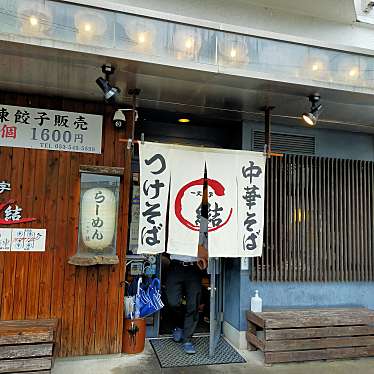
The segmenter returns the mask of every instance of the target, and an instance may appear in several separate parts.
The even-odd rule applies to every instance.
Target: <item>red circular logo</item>
[[[183,216],[182,211],[182,199],[187,191],[192,187],[201,185],[202,187],[204,183],[204,178],[200,178],[202,179],[195,180],[188,183],[180,189],[176,196],[175,203],[175,214],[179,221],[185,226],[191,230],[195,231],[199,231],[200,226],[195,224],[191,222]],[[207,179],[208,186],[214,191],[215,195],[220,197],[225,195],[225,189],[223,185],[219,181],[211,179]],[[223,222],[214,227],[209,227],[207,232],[212,232],[217,230],[227,224],[230,219],[232,215],[233,210],[231,207],[226,219],[221,221]]]

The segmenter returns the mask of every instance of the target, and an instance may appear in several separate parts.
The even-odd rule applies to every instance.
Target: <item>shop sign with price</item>
[[[0,146],[30,148],[49,150],[91,153],[101,153],[102,125],[103,117],[99,115],[32,108],[4,105],[0,104]]]

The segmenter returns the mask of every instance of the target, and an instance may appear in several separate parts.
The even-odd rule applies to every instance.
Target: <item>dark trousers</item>
[[[195,265],[184,266],[178,261],[172,261],[168,272],[166,284],[166,293],[170,310],[170,314],[174,327],[184,328],[184,341],[188,341],[192,336],[197,326],[199,319],[198,308],[200,303],[201,293],[201,285],[202,275],[200,269]],[[181,304],[183,295],[186,297],[186,305],[184,311]]]

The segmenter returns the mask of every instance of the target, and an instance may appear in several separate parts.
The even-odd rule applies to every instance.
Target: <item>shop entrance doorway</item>
[[[198,312],[198,324],[196,329],[195,336],[204,336],[209,335],[209,355],[214,355],[215,349],[222,334],[222,326],[224,318],[224,259],[218,258],[210,258],[208,268],[202,272],[201,293],[201,299]],[[161,280],[163,292],[163,297],[165,306],[161,311],[159,315],[159,337],[170,336],[173,328],[171,310],[167,303],[166,290],[166,280],[168,273],[168,269],[170,265],[170,261],[164,254],[161,258]],[[185,304],[185,300],[182,300],[182,305]]]
[[[143,134],[146,141],[218,148],[241,149],[242,141],[242,126],[240,121],[215,118],[204,116],[156,110],[139,109],[139,119],[135,128],[135,138],[140,140]],[[170,262],[169,256],[164,254],[155,256],[142,256],[136,255],[137,239],[137,220],[136,216],[139,212],[135,205],[139,203],[139,163],[136,147],[132,161],[133,183],[133,190],[130,207],[130,234],[127,258],[127,267],[126,280],[129,284],[133,277],[140,273],[139,269],[143,269],[145,274],[160,278],[162,286],[162,296],[165,306],[161,311],[147,318],[147,338],[153,338],[171,336],[172,326],[166,295],[165,284]],[[208,268],[203,272],[201,286],[202,286],[201,301],[199,307],[199,322],[194,336],[203,336],[209,339],[209,353],[213,355],[222,333],[224,294],[224,260],[210,259]],[[189,118],[188,124],[182,124],[178,122],[178,118]]]
[[[211,288],[210,277],[206,269],[200,273],[202,273],[200,302],[198,308],[198,323],[196,329],[196,334],[201,335],[208,335],[210,331],[210,292]],[[168,303],[166,292],[166,282],[170,265],[170,260],[166,255],[162,255],[161,275],[162,291],[162,295],[165,306],[160,312],[159,327],[159,336],[170,336],[173,328],[173,320],[172,311]],[[181,310],[185,309],[186,303],[186,299],[183,295],[181,302]]]

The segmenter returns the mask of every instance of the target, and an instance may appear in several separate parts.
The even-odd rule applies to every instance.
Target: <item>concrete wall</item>
[[[245,316],[246,310],[250,309],[250,299],[256,289],[259,290],[265,308],[278,307],[312,307],[335,306],[363,306],[374,309],[374,282],[307,283],[293,283],[251,282],[249,271],[240,271],[240,261],[235,261],[227,270],[227,282],[226,286],[228,290],[234,290],[235,296],[226,301],[225,320],[238,330],[244,331],[247,327]],[[374,149],[373,136],[365,134],[325,130],[317,128],[311,129],[300,127],[289,127],[278,125],[274,125],[272,130],[316,136],[316,150],[318,156],[370,160],[374,160]],[[251,150],[251,131],[255,128],[263,128],[262,124],[250,123],[243,123],[243,149]],[[236,299],[236,289],[239,276],[240,292],[239,299]]]

